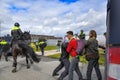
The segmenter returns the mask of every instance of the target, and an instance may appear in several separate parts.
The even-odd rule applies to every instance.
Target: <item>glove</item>
[[[80,55],[78,55],[77,54],[76,59],[79,59],[80,57]]]

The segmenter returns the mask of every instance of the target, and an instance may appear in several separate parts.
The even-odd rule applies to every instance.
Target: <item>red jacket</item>
[[[76,57],[77,55],[76,51],[77,47],[77,41],[74,37],[69,43],[67,48],[67,52],[73,57]]]

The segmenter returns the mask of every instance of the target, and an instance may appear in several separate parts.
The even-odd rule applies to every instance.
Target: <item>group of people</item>
[[[73,72],[75,71],[77,73],[79,80],[91,80],[91,76],[93,68],[95,69],[98,79],[98,80],[102,80],[102,76],[99,68],[99,62],[98,64],[99,57],[98,46],[99,48],[98,42],[96,38],[97,38],[97,34],[95,30],[91,30],[89,33],[89,39],[87,40],[85,40],[85,34],[83,30],[82,29],[80,34],[77,39],[76,37],[75,39],[74,35],[75,34],[71,31],[66,32],[67,35],[65,36],[64,40],[61,45],[61,55],[60,60],[59,58],[60,63],[56,69],[54,70],[52,75],[54,76],[59,75],[58,73],[64,66],[65,68],[65,69],[61,74],[58,79],[59,80],[63,80],[68,74],[68,80],[73,80]],[[19,23],[15,23],[13,29],[11,30],[11,34],[13,38],[11,43],[15,45],[11,48],[18,47],[18,44],[22,42],[18,42],[21,40],[21,37],[23,33],[19,27],[20,25]],[[86,75],[87,79],[83,79],[82,73],[81,72],[79,68],[79,62],[80,58],[82,55],[82,54],[84,50],[86,60],[88,61],[88,65]],[[2,41],[1,40],[0,45],[4,45],[8,43],[6,41]],[[79,45],[77,40],[82,41],[83,45]],[[77,52],[78,46],[80,47],[81,51],[80,53]],[[45,43],[42,41],[41,40],[38,44],[42,45],[43,44]],[[44,55],[44,51],[43,50],[45,49],[41,48],[42,54],[43,55]],[[71,58],[73,59],[69,60],[69,56],[73,57]],[[56,44],[59,46],[60,46],[60,44]]]
[[[65,38],[66,39],[62,42],[61,49],[61,55],[60,60],[59,58],[60,63],[53,72],[53,74],[51,75],[56,76],[60,75],[58,73],[64,66],[65,68],[65,69],[61,74],[58,79],[59,80],[63,80],[68,74],[68,80],[74,80],[73,75],[74,70],[77,73],[79,80],[91,80],[91,77],[93,68],[95,69],[98,79],[98,80],[102,80],[102,76],[99,68],[99,62],[98,64],[99,57],[98,46],[99,48],[98,42],[96,38],[97,38],[97,34],[95,30],[91,30],[89,33],[89,39],[87,40],[85,40],[85,34],[83,30],[81,30],[81,32],[79,36],[77,37],[79,38],[75,38],[73,33],[72,31],[68,31],[66,34],[68,35],[66,35],[67,39]],[[88,62],[88,65],[86,75],[87,79],[83,79],[82,73],[81,72],[79,68],[79,62],[80,58],[83,54],[84,52],[85,57]],[[77,52],[78,46],[81,51],[80,52],[80,53]],[[83,44],[79,43],[81,44],[78,44],[78,41],[82,41]],[[71,58],[73,59],[69,60],[69,56],[73,57]]]

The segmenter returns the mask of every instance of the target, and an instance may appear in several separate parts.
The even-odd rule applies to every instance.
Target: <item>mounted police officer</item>
[[[5,40],[1,40],[0,43],[0,54],[1,54],[4,46],[8,44],[9,43]]]
[[[20,40],[23,33],[20,28],[20,24],[16,22],[14,25],[14,26],[11,31],[11,34],[13,38],[13,41]]]
[[[12,39],[12,52],[15,47],[19,49],[18,44],[20,44],[22,41],[21,42],[23,33],[20,28],[20,25],[17,21],[14,25],[14,26],[11,31]]]
[[[10,47],[7,41],[6,40],[2,40],[1,38],[0,43],[0,60],[3,53],[5,57],[6,62],[7,60],[8,62],[7,56],[7,52],[9,51],[7,51],[9,48]]]

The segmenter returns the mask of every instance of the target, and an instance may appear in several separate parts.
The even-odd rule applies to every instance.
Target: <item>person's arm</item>
[[[99,48],[106,49],[104,46],[98,45]]]
[[[67,52],[70,53],[73,47],[70,41],[67,48]]]
[[[18,30],[19,36],[22,40],[23,32],[21,30],[21,29]]]
[[[85,43],[85,47],[89,46],[91,41],[90,40],[86,40]]]
[[[11,36],[13,36],[13,31],[11,31]]]
[[[20,34],[23,34],[22,30],[20,29],[18,30]]]

